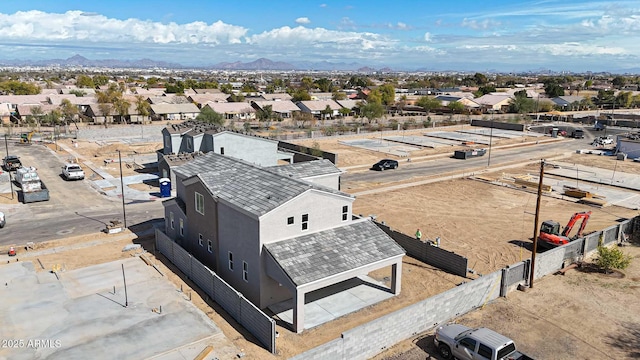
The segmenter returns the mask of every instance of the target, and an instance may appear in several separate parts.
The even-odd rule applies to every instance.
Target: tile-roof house
[[[211,102],[206,104],[201,108],[207,107],[216,112],[223,115],[225,120],[250,121],[255,120],[256,116],[256,112],[254,108],[248,103],[244,102]]]
[[[336,101],[332,100],[310,100],[308,101],[300,101],[296,103],[302,112],[311,113],[315,117],[320,118],[323,116],[322,112],[326,110],[327,106],[331,110],[331,114],[325,115],[328,117],[334,117],[339,115],[339,112],[342,107]]]
[[[176,168],[177,197],[163,202],[165,213],[165,234],[183,247],[259,308],[263,309],[271,305],[293,298],[293,329],[297,332],[303,331],[305,295],[311,292],[383,268],[391,267],[391,293],[399,294],[402,260],[405,251],[369,219],[359,219],[352,216],[353,196],[325,186],[305,180],[313,171],[315,164],[305,168],[291,168],[287,170],[264,168],[211,152]],[[328,171],[327,163],[317,164],[319,172]]]
[[[300,108],[290,100],[274,100],[272,101],[252,101],[251,105],[254,109],[258,111],[262,111],[265,107],[269,105],[272,107],[272,111],[278,115],[282,118],[291,118],[294,111],[300,111]]]
[[[507,94],[502,95],[486,94],[473,100],[479,104],[484,111],[506,111],[513,97]]]
[[[162,104],[150,104],[152,118],[156,119],[171,120],[182,120],[195,119],[200,112],[200,110],[195,104],[191,103],[169,104],[164,103]]]
[[[579,103],[586,99],[582,96],[560,96],[558,97],[552,98],[549,100],[553,101],[554,105],[558,106],[564,108],[562,109],[570,108],[572,104],[577,103]]]

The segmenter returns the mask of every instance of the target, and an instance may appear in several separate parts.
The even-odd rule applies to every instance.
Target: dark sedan
[[[373,165],[371,169],[380,171],[388,169],[396,169],[398,166],[398,161],[389,159],[383,159]]]

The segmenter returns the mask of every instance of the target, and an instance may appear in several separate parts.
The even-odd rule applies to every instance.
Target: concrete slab
[[[137,258],[133,258],[60,273],[60,282],[49,272],[35,272],[32,263],[20,262],[0,266],[0,278],[6,284],[0,287],[0,298],[4,299],[0,311],[3,325],[0,329],[0,339],[18,340],[18,345],[10,348],[0,348],[0,359],[32,359],[36,358],[59,359],[138,359],[156,357],[163,359],[178,359],[193,358],[208,344],[215,348],[208,358],[232,358],[240,352],[221,332],[218,327],[154,270]],[[122,279],[122,264],[127,278],[127,307]]]
[[[403,157],[405,156],[409,156],[410,152],[420,150],[420,147],[411,146],[400,144],[393,142],[385,141],[381,139],[356,139],[354,140],[343,140],[338,142],[345,145],[346,145],[389,154]]]
[[[459,142],[454,141],[440,140],[436,140],[423,136],[388,136],[383,138],[384,140],[420,146],[424,147],[435,148],[446,146],[450,146],[459,145]]]
[[[587,166],[568,163],[554,162],[554,165],[559,166],[556,168],[549,168],[544,171],[550,174],[575,179],[614,186],[637,191],[640,191],[640,176],[633,174]]]
[[[471,142],[479,144],[484,144],[488,145],[490,142],[490,138],[480,135],[467,134],[463,133],[457,132],[435,131],[437,132],[433,132],[425,133],[425,136],[433,137],[437,138],[453,140],[463,142]]]
[[[601,200],[605,200],[608,204],[623,207],[634,210],[640,209],[640,194],[635,193],[621,189],[618,189],[607,186],[585,182],[577,182],[574,180],[557,180],[551,184],[553,190],[561,194],[564,193],[564,186],[578,187],[582,190],[605,197]]]
[[[383,284],[367,276],[361,276],[361,277],[345,281],[338,284],[309,293],[306,297],[304,323],[304,329],[309,329],[333,320],[379,302],[390,298],[394,296]],[[276,317],[285,322],[291,324],[293,323],[293,298],[285,301],[269,306],[269,310],[276,314]]]
[[[493,136],[499,138],[505,138],[509,139],[518,138],[526,136],[530,136],[535,137],[545,136],[544,134],[532,132],[524,132],[509,130],[498,129],[494,128],[493,131],[489,128],[475,128],[460,130],[457,132],[472,134],[487,136]]]

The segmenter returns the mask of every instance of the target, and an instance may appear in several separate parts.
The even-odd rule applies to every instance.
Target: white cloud
[[[330,30],[322,28],[316,28],[312,29],[300,26],[293,28],[285,26],[258,34],[246,38],[246,42],[251,45],[268,46],[279,46],[301,48],[303,51],[305,46],[326,47],[331,47],[354,50],[363,49],[365,50],[374,48],[378,50],[393,47],[396,42],[379,34],[364,32],[350,32]]]
[[[428,32],[427,31],[424,35],[424,41],[429,42],[433,41],[432,40],[432,35]]]
[[[494,28],[500,25],[500,23],[496,21],[489,19],[485,19],[481,21],[466,19],[468,18],[464,18],[462,21],[461,26],[470,28],[476,30],[485,30]]]
[[[295,22],[302,25],[311,23],[310,19],[307,17],[300,17],[296,19]]]
[[[400,29],[408,29],[408,28],[407,24],[402,22],[398,22],[397,24],[397,28]]]
[[[201,21],[184,24],[178,24],[171,22],[167,24],[130,18],[125,20],[115,19],[92,13],[84,13],[80,11],[69,11],[62,14],[41,12],[36,10],[10,14],[0,14],[0,39],[26,41],[32,40],[45,41],[60,41],[71,42],[75,41],[102,42],[144,43],[167,44],[171,43],[184,44],[206,44],[210,45],[239,43],[248,30],[243,27],[226,24],[220,21],[210,24]]]

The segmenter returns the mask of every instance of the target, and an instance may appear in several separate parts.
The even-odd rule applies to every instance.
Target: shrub
[[[602,246],[598,246],[598,254],[600,256],[596,259],[596,263],[605,273],[609,273],[613,269],[625,269],[630,265],[631,259],[630,255],[624,254],[620,249],[613,247],[613,248]]]

